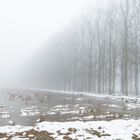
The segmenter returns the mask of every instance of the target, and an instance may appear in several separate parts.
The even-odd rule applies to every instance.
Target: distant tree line
[[[45,48],[41,53],[39,59],[33,63],[31,68],[30,79],[34,79],[38,81],[35,85],[42,85],[44,88],[61,90],[76,91],[99,93],[99,94],[103,93],[112,94],[122,93],[124,95],[139,95],[140,79],[140,12],[140,0],[98,0],[96,6],[90,6],[81,13],[81,14],[71,25],[61,32],[58,33],[53,37],[49,40]]]

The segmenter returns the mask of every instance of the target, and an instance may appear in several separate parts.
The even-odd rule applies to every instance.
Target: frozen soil
[[[80,121],[64,122],[45,122],[39,123],[34,126],[10,126],[0,127],[0,140],[139,140],[140,138],[140,120],[115,120],[111,121],[92,121],[84,122]]]
[[[32,89],[28,90],[10,89],[1,89],[0,92],[0,140],[94,140],[92,139],[101,140],[140,140],[140,98],[119,96],[101,95],[88,93],[68,92]]]
[[[59,93],[50,91],[32,90],[13,90],[1,89],[0,92],[0,124],[1,126],[8,125],[16,125],[31,126],[37,123],[37,122],[46,121],[52,122],[57,121],[57,122],[76,121],[99,121],[103,120],[108,121],[116,119],[139,119],[140,117],[140,100],[135,99],[123,98],[108,98],[108,96],[103,97],[105,98],[96,97],[86,96],[82,94],[71,94]]]

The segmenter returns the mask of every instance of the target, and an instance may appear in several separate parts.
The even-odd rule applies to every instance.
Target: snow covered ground
[[[104,98],[102,99],[106,98],[104,99],[108,98],[106,99],[117,100],[126,100],[130,101],[139,102],[140,104],[140,97],[138,96],[124,96],[119,93],[117,93],[114,95],[110,95],[106,93],[107,94],[99,94],[95,93],[83,92],[67,91],[52,90],[46,89],[31,89],[34,90],[43,91],[55,93],[66,94],[80,95],[92,97],[95,98],[93,97],[98,98]]]
[[[88,140],[140,140],[140,98],[135,97],[117,96],[105,95],[101,95],[90,93],[73,92],[69,92],[49,90],[37,90],[0,90],[0,139],[3,140],[39,140]]]
[[[140,140],[140,120],[114,120],[112,121],[96,121],[82,122],[78,121],[72,122],[42,122],[37,124],[33,127],[21,126],[8,126],[0,127],[0,136],[1,140],[7,139],[10,138],[13,140],[27,140],[30,138],[43,140],[41,139],[46,138],[46,140],[64,140],[62,139],[71,140],[130,140],[134,139],[138,140],[138,137]]]

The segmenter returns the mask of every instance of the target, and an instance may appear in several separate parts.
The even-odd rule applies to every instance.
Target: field
[[[5,139],[10,139],[14,140],[17,139],[21,140],[22,139],[26,140],[30,139],[41,140],[82,140],[95,139],[104,140],[102,139],[111,140],[140,140],[140,130],[140,98],[120,96],[101,95],[88,93],[68,92],[57,91],[41,90],[34,89],[26,90],[17,89],[13,90],[1,89],[0,92],[0,138],[4,140]]]

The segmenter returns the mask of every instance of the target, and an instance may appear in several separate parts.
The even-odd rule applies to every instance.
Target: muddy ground
[[[41,121],[57,121],[61,122],[66,121],[72,121],[81,120],[86,121],[97,120],[101,120],[124,119],[128,119],[132,118],[139,119],[140,117],[140,103],[136,100],[127,100],[123,99],[117,100],[105,98],[91,97],[85,96],[81,94],[76,95],[68,94],[56,93],[44,91],[34,90],[13,90],[1,89],[0,92],[0,126],[9,125],[25,125],[29,126]]]

